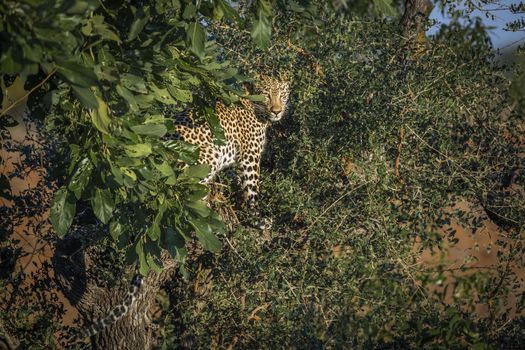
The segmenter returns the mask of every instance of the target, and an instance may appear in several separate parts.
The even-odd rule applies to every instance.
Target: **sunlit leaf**
[[[131,127],[132,130],[136,133],[140,135],[161,137],[165,135],[167,131],[166,125],[162,124],[147,124],[145,125],[139,125]]]
[[[88,158],[84,158],[79,163],[76,170],[71,179],[68,185],[68,189],[75,194],[76,199],[80,199],[82,194],[88,183],[90,179],[91,174],[93,167],[92,163],[90,162]]]
[[[139,157],[137,158],[145,157],[151,154],[152,153],[152,149],[150,145],[148,144],[143,143],[141,144],[129,145],[125,146],[125,151],[128,156],[133,157]]]
[[[218,145],[226,145],[226,138],[218,117],[213,108],[209,107],[205,107],[204,112],[205,118],[211,130],[214,137],[214,143]]]
[[[380,13],[386,16],[390,16],[392,17],[397,15],[397,11],[393,5],[392,0],[373,0],[374,5],[379,13]]]
[[[106,103],[102,99],[97,96],[96,98],[98,103],[98,108],[90,112],[92,124],[100,131],[104,133],[109,133],[109,126],[111,121],[109,117]]]
[[[191,165],[184,169],[183,174],[184,176],[188,177],[192,177],[200,179],[205,179],[208,175],[210,171],[210,165],[206,164],[199,164],[197,165]]]
[[[173,97],[182,102],[191,102],[193,97],[193,95],[190,90],[186,90],[171,86],[168,86],[167,88],[169,92]]]

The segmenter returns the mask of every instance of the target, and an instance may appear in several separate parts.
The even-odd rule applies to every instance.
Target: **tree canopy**
[[[522,315],[524,306],[519,273],[525,206],[523,190],[523,73],[518,71],[512,84],[505,75],[505,68],[495,63],[492,49],[483,26],[469,27],[456,22],[444,27],[435,38],[421,38],[421,28],[406,13],[400,26],[400,13],[412,6],[386,0],[364,1],[185,1],[6,0],[0,4],[0,73],[3,87],[19,76],[26,86],[31,119],[39,119],[53,154],[48,160],[56,190],[49,219],[60,238],[66,235],[72,225],[92,224],[104,232],[104,243],[130,263],[138,262],[141,275],[161,271],[163,249],[176,259],[193,288],[179,278],[169,290],[178,302],[161,322],[164,347],[198,347],[410,348],[482,348],[510,344],[506,336],[523,342],[522,317],[511,316],[507,302],[509,292],[516,296],[513,314]],[[271,130],[263,168],[262,210],[276,220],[274,230],[264,234],[234,222],[222,213],[236,201],[226,178],[226,204],[215,203],[212,210],[203,199],[211,190],[199,182],[207,176],[210,167],[198,164],[197,146],[163,138],[174,131],[173,114],[192,107],[199,122],[208,124],[218,145],[225,139],[213,107],[215,102],[236,103],[241,96],[258,102],[260,95],[245,96],[240,84],[260,73],[287,71],[293,78],[292,112]],[[465,263],[454,273],[443,260],[431,266],[420,263],[421,252],[439,250],[457,241],[457,225],[477,232],[487,220],[497,223],[502,239],[494,240],[499,260],[487,271]],[[15,101],[0,111],[2,136],[15,122],[9,113],[19,101]],[[480,303],[490,308],[489,317],[480,316],[475,309]],[[195,239],[210,253],[204,253],[190,244]],[[459,208],[465,201],[482,212]],[[10,179],[2,175],[2,194]]]

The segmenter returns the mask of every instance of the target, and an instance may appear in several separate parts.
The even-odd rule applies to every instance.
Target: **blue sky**
[[[470,16],[481,18],[485,25],[494,27],[496,28],[488,30],[494,46],[495,47],[503,50],[516,49],[517,45],[521,45],[525,44],[525,31],[517,32],[509,32],[502,29],[505,28],[505,24],[521,17],[518,15],[514,15],[508,10],[497,10],[489,12],[496,17],[494,19],[487,18],[484,11],[478,10],[474,10]],[[437,25],[427,31],[427,34],[431,35],[439,30],[439,23],[449,23],[451,19],[446,12],[442,14],[438,6],[436,6],[430,16],[431,19],[439,21]],[[496,9],[503,7],[507,7],[513,4],[519,3],[519,1],[511,0],[501,0],[494,4],[490,4],[482,6],[483,10]]]

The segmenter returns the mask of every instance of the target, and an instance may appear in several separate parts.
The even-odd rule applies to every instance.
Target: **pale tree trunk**
[[[96,245],[90,245],[87,240],[94,242],[101,233],[94,233],[86,227],[76,229],[68,237],[58,244],[53,261],[55,272],[55,278],[64,294],[77,309],[83,320],[85,328],[94,322],[107,316],[115,306],[122,302],[131,284],[132,273],[126,273],[130,277],[114,282],[114,286],[107,283],[107,276],[100,273],[108,267],[101,268],[102,262]],[[157,293],[163,284],[168,281],[175,269],[175,263],[166,252],[163,256],[164,268],[159,274],[151,271],[142,284],[139,295],[127,314],[92,337],[90,341],[94,349],[121,349],[138,350],[151,349],[154,339],[152,319],[149,314]],[[75,342],[88,340],[76,338]]]
[[[418,33],[424,30],[422,26],[424,22],[428,17],[432,11],[433,7],[432,1],[428,0],[405,0],[405,10],[400,22],[406,32],[413,29]]]

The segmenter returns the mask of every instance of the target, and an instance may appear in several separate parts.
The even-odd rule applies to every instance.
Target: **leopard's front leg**
[[[268,220],[261,217],[259,208],[258,199],[259,198],[260,156],[255,156],[251,155],[241,162],[241,167],[242,185],[245,203],[249,210],[251,216],[257,220],[256,227],[260,229],[267,229],[272,225]]]

